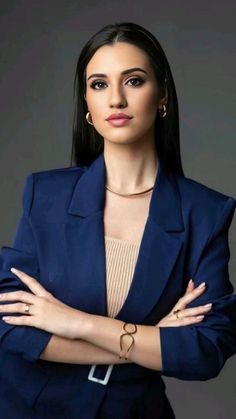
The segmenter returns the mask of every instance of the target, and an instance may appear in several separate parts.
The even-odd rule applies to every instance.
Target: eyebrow
[[[121,75],[123,75],[131,73],[135,71],[140,71],[146,74],[148,74],[144,69],[137,67],[133,67],[135,68],[130,68],[121,72]],[[102,77],[106,78],[108,76],[105,74],[101,73],[98,73],[90,75],[87,79],[88,80],[93,77]]]

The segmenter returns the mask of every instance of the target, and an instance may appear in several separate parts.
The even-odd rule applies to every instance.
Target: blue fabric
[[[200,323],[188,326],[160,328],[163,371],[156,371],[134,364],[114,366],[109,383],[105,386],[86,380],[90,366],[56,363],[40,360],[40,354],[47,345],[52,335],[47,332],[31,327],[8,325],[0,319],[0,376],[1,384],[0,401],[1,411],[7,412],[9,418],[18,419],[54,417],[88,419],[114,417],[114,409],[123,419],[140,418],[170,418],[174,417],[165,395],[165,386],[161,376],[169,376],[185,380],[207,380],[218,375],[227,359],[236,353],[236,296],[228,272],[229,250],[228,233],[235,209],[236,200],[186,177],[168,173],[160,161],[131,287],[127,297],[116,318],[123,321],[146,325],[154,325],[169,312],[185,291],[188,281],[192,276],[196,286],[205,281],[208,289],[188,307],[210,302],[214,303],[212,309]],[[26,179],[22,199],[22,212],[12,246],[3,246],[0,255],[0,293],[26,288],[9,269],[14,266],[34,277],[49,291],[59,299],[72,307],[94,314],[107,316],[104,228],[103,215],[104,209],[106,176],[104,155],[102,152],[89,167],[62,168],[29,174]]]

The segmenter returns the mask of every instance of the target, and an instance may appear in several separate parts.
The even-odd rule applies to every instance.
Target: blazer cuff
[[[40,355],[47,345],[52,335],[53,334],[33,327],[21,326],[14,326],[9,329],[9,325],[6,324],[6,326],[9,330],[6,333],[2,338],[2,342],[1,346],[4,351],[9,351],[17,354],[23,357],[26,361],[34,362],[40,359]],[[20,342],[20,348],[18,347],[17,342]]]

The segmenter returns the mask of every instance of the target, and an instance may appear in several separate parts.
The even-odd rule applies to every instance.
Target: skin
[[[162,108],[163,104],[167,104],[167,92],[162,92],[158,85],[147,55],[139,48],[130,44],[119,42],[112,46],[106,45],[98,49],[87,65],[86,76],[87,81],[85,98],[94,127],[104,138],[104,158],[106,163],[107,179],[107,184],[117,192],[128,193],[136,193],[152,185],[156,174],[158,158],[155,151],[154,136],[154,124],[158,110]],[[123,112],[133,117],[128,124],[121,127],[114,127],[105,120],[111,113]],[[122,71],[137,67],[143,69],[146,73],[135,71],[125,75],[121,75]],[[98,73],[105,73],[106,77],[88,77]],[[127,173],[129,173],[129,182],[127,182]]]
[[[112,46],[104,46],[98,49],[88,64],[86,70],[86,78],[95,73],[106,73],[107,77],[94,77],[87,80],[85,98],[95,129],[104,137],[104,156],[107,173],[107,183],[112,189],[126,193],[136,193],[153,185],[157,169],[158,161],[154,145],[154,123],[158,110],[168,100],[167,94],[163,95],[158,85],[146,54],[141,49],[129,44],[119,42]],[[36,279],[21,271],[12,271],[21,281],[27,285],[30,291],[19,291],[0,294],[0,301],[5,303],[0,307],[0,312],[9,313],[22,313],[22,316],[3,318],[8,324],[31,326],[53,333],[52,337],[41,355],[41,359],[48,361],[84,364],[113,364],[134,362],[145,367],[161,371],[162,365],[160,335],[160,327],[176,327],[198,323],[203,319],[197,315],[208,313],[211,307],[201,306],[189,309],[185,306],[205,292],[205,287],[199,288],[194,288],[194,283],[190,282],[183,297],[179,299],[171,311],[156,326],[149,326],[137,325],[137,332],[135,336],[135,344],[130,353],[127,361],[119,358],[120,350],[120,335],[124,333],[123,326],[124,322],[116,319],[94,315],[72,308],[57,299],[38,283]],[[123,112],[133,116],[128,124],[118,128],[110,125],[105,119],[112,113]],[[137,71],[122,76],[121,71],[140,66],[147,74]],[[123,341],[124,347],[123,357],[131,342],[128,336]],[[98,80],[102,82],[95,89],[91,88],[91,83]],[[134,77],[144,80],[144,84],[137,86],[139,82],[131,81]],[[30,304],[30,314],[25,314],[25,303]],[[177,308],[181,309],[178,319],[173,312]],[[17,303],[5,304],[11,301],[17,301]],[[127,173],[129,173],[129,182],[127,182]],[[133,324],[128,329],[133,330]]]

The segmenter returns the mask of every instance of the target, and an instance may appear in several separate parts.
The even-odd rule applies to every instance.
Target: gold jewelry
[[[86,119],[87,121],[90,125],[94,125],[90,119],[89,121],[90,112],[88,111],[86,115]]]
[[[126,194],[124,194],[118,193],[112,190],[106,186],[104,187],[109,190],[111,192],[118,195],[123,196],[135,196],[143,194],[150,191],[154,188],[154,186],[148,189],[138,193]]]
[[[137,331],[137,325],[135,324],[132,325],[135,327],[135,330],[132,332],[127,331],[126,326],[130,323],[124,323],[123,328],[126,332],[120,336],[120,348],[121,350],[119,356],[120,360],[122,358],[121,353],[123,349],[122,344],[122,339],[127,335],[131,336],[132,340],[132,342],[127,351],[124,358],[126,360],[128,359],[127,356],[134,344],[134,339],[132,335],[136,333]]]
[[[159,114],[161,118],[162,116],[162,118],[166,116],[167,112],[167,110],[166,105],[162,105],[164,106],[160,109],[159,110]]]
[[[181,310],[182,309],[177,309],[173,311],[173,314],[175,314],[177,319],[179,319],[178,314]]]
[[[30,305],[29,304],[25,304],[25,311],[24,309],[25,313],[29,313],[30,307]]]

